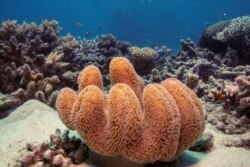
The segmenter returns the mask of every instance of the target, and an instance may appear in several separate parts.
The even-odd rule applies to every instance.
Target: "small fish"
[[[205,27],[209,27],[210,26],[209,22],[205,22],[204,25]]]
[[[74,24],[78,27],[82,27],[82,23],[81,22],[77,22]]]
[[[85,36],[88,37],[91,35],[91,31],[87,31],[86,33],[85,31]]]
[[[227,16],[227,13],[224,13],[223,16]]]
[[[98,30],[102,30],[102,26],[100,24],[98,27]]]

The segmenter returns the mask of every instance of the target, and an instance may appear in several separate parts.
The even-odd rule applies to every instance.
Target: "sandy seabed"
[[[54,133],[57,128],[62,130],[67,129],[60,120],[56,111],[48,106],[36,100],[29,100],[10,114],[7,118],[0,120],[0,167],[13,167],[26,151],[24,146],[28,143],[40,143],[43,141],[49,140],[49,136]],[[214,136],[214,147],[210,153],[204,154],[188,151],[184,152],[180,157],[180,167],[186,167],[188,166],[193,167],[250,167],[250,150],[243,148],[230,147],[226,147],[222,144],[229,138],[237,138],[237,135],[226,135],[216,129],[211,125],[207,123],[205,131],[212,133]],[[250,137],[250,134],[243,134]]]

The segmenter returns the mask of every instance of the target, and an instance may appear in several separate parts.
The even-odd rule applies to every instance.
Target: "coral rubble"
[[[88,166],[82,163],[87,161],[88,156],[88,149],[85,144],[81,141],[81,139],[74,137],[69,137],[69,132],[67,129],[66,131],[62,133],[59,129],[57,129],[55,134],[50,135],[50,141],[45,141],[41,144],[37,144],[29,143],[25,146],[27,151],[21,159],[16,166],[17,167],[22,167],[22,166],[26,167],[39,166],[43,167],[56,166],[71,166],[84,167]]]

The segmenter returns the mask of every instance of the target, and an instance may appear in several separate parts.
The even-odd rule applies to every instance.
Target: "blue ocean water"
[[[176,51],[180,46],[179,42],[181,38],[185,38],[190,37],[193,41],[197,41],[202,31],[208,26],[219,21],[236,17],[250,14],[250,0],[1,0],[0,5],[0,20],[2,21],[10,19],[14,19],[21,23],[24,21],[29,22],[33,21],[37,23],[44,19],[55,19],[59,21],[59,24],[62,28],[62,34],[70,33],[76,36],[85,37],[86,32],[90,32],[88,38],[93,38],[97,35],[108,33],[112,33],[119,39],[129,41],[131,44],[139,46],[166,45]]]

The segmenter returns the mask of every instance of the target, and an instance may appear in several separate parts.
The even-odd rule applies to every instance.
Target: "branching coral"
[[[211,51],[217,53],[224,54],[226,52],[227,44],[224,43],[224,42],[214,39],[214,36],[216,36],[216,34],[220,32],[231,23],[231,20],[225,20],[227,21],[222,21],[210,26],[202,33],[198,42],[198,44],[200,47],[207,48]]]
[[[235,80],[236,84],[237,83],[239,91],[237,95],[238,103],[238,104],[237,108],[239,112],[248,112],[249,115],[250,111],[250,77],[244,76],[238,76]]]
[[[98,86],[100,78],[96,78],[92,85],[84,83],[93,79],[81,79],[81,77],[93,77],[87,74],[90,70],[84,70],[85,74],[81,74],[78,79],[80,91],[79,95],[69,88],[62,89],[57,99],[57,107],[61,120],[69,127],[78,131],[88,146],[93,150],[98,153],[109,156],[121,155],[126,158],[132,161],[142,163],[153,162],[159,160],[166,161],[170,161],[174,159],[184,150],[191,146],[203,131],[204,127],[204,115],[202,106],[199,100],[193,92],[183,84],[175,79],[168,79],[159,84],[150,84],[143,88],[143,84],[141,79],[136,73],[133,67],[127,59],[119,57],[113,59],[110,64],[110,71],[112,87],[108,95],[104,95],[102,91]]]
[[[36,98],[52,106],[58,90],[62,87],[70,85],[75,88],[77,87],[77,77],[82,67],[95,62],[106,75],[108,72],[108,67],[111,57],[129,54],[128,50],[129,44],[125,42],[116,40],[114,36],[110,35],[104,35],[94,40],[86,42],[88,48],[79,44],[84,44],[69,34],[63,37],[59,36],[60,28],[57,21],[53,20],[43,20],[41,24],[37,25],[34,23],[26,23],[18,24],[17,21],[11,21],[10,20],[3,22],[0,28],[0,77],[5,79],[0,81],[0,91],[1,93],[15,96],[10,98],[12,102],[1,99],[0,103],[3,108],[9,108],[12,103],[14,108],[16,104],[19,105],[29,98]],[[56,84],[44,84],[52,80],[48,78],[54,78],[57,77],[58,82],[52,82]],[[105,86],[108,86],[108,77],[104,77]],[[85,53],[88,55],[83,55],[80,51]],[[19,102],[15,103],[17,99]]]
[[[53,20],[49,21],[44,19],[41,24],[37,25],[34,23],[29,23],[17,24],[17,21],[5,21],[0,28],[0,77],[5,79],[0,79],[0,92],[10,95],[12,103],[8,101],[0,99],[2,105],[8,108],[9,108],[11,103],[15,107],[17,103],[19,105],[31,98],[35,98],[53,107],[56,98],[57,92],[56,90],[62,86],[69,85],[76,85],[76,79],[79,69],[70,67],[74,65],[69,62],[70,52],[79,44],[72,37],[68,35],[62,38],[59,37],[60,28],[57,21]]]
[[[227,109],[232,107],[237,109],[237,111],[240,116],[243,114],[249,115],[250,105],[250,81],[249,77],[241,75],[239,75],[239,76],[235,78],[235,83],[226,85],[224,83],[219,89],[215,90],[212,90],[213,98],[214,101],[223,101],[224,103],[224,108]]]
[[[180,40],[182,47],[182,49],[181,49],[184,53],[187,52],[187,54],[191,57],[198,57],[199,55],[199,53],[195,45],[191,40],[192,39],[187,38],[186,40],[181,39],[181,42]]]
[[[16,98],[10,95],[0,93],[0,119],[6,117],[7,113],[1,112],[3,111],[14,107],[18,106],[23,102],[18,98]]]
[[[124,55],[128,54],[129,50],[128,49],[130,45],[128,42],[121,41],[117,41],[115,37],[114,36],[110,34],[105,34],[107,35],[102,35],[98,38],[96,40],[97,44],[99,48],[99,52],[106,57],[111,57]]]

